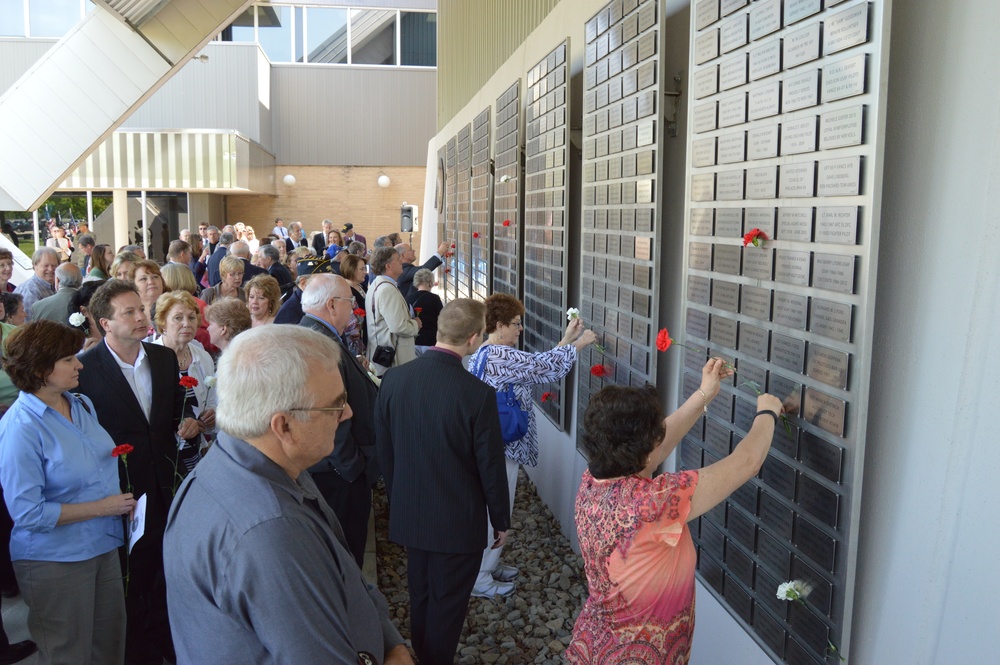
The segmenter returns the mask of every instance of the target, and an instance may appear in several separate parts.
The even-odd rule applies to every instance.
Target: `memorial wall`
[[[680,448],[680,468],[700,468],[727,456],[752,426],[759,391],[774,393],[795,413],[777,428],[773,447],[759,475],[691,526],[699,550],[698,576],[775,660],[793,663],[837,662],[849,652],[875,291],[884,101],[883,2],[831,0],[699,0],[692,8],[684,291],[683,330],[675,331],[685,342],[681,400],[697,392],[705,356],[722,356],[736,371]],[[801,602],[782,601],[775,596],[781,582],[801,580],[810,591]]]

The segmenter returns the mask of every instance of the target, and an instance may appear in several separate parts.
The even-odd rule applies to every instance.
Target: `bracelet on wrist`
[[[707,413],[707,406],[710,400],[705,392],[699,387],[698,391],[701,395],[703,399],[703,413]]]
[[[758,417],[764,415],[771,416],[774,420],[776,428],[779,422],[779,415],[772,410],[762,410],[756,412],[754,416],[754,420]]]

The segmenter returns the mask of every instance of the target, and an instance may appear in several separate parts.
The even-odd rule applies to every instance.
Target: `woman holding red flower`
[[[42,663],[120,663],[124,660],[126,613],[118,548],[125,543],[122,516],[130,514],[136,503],[131,493],[121,493],[114,441],[97,420],[91,400],[73,393],[82,365],[76,355],[85,338],[82,330],[42,319],[28,324],[9,336],[4,367],[21,394],[4,417],[4,427],[0,429],[0,478],[6,502],[15,523],[10,546],[18,583],[29,609],[28,627],[40,650]]]

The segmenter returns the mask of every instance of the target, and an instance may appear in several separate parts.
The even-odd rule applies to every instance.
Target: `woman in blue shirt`
[[[116,444],[97,421],[88,398],[70,393],[77,385],[81,364],[75,355],[85,341],[82,331],[60,323],[42,320],[26,324],[9,336],[4,368],[21,393],[5,416],[0,433],[0,484],[14,524],[10,549],[18,582],[29,609],[28,627],[39,648],[42,663],[120,662],[124,661],[125,603],[118,549],[124,542],[122,515],[130,514],[136,505],[131,493],[121,494],[117,459],[112,454]]]

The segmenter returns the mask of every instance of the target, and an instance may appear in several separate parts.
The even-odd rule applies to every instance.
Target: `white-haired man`
[[[23,306],[26,314],[27,320],[31,320],[33,303],[55,294],[55,270],[60,264],[59,257],[55,249],[48,247],[40,247],[33,253],[32,262],[34,274],[31,278],[18,285],[14,292],[23,296]]]
[[[261,267],[254,265],[251,261],[251,254],[249,245],[246,241],[236,240],[230,245],[229,254],[241,259],[244,267],[243,278],[241,285],[244,285],[254,277],[261,274],[267,274],[267,270]]]
[[[208,648],[214,661],[232,663],[360,663],[413,664],[402,638],[392,623],[385,598],[374,586],[366,582],[348,550],[339,523],[306,470],[333,452],[335,429],[353,415],[338,367],[338,344],[315,331],[289,326],[265,326],[239,334],[221,357],[217,373],[219,437],[212,451],[182,485],[173,502],[163,543],[169,608],[179,663],[201,662]],[[274,354],[274,349],[286,346],[297,350],[294,354]]]

